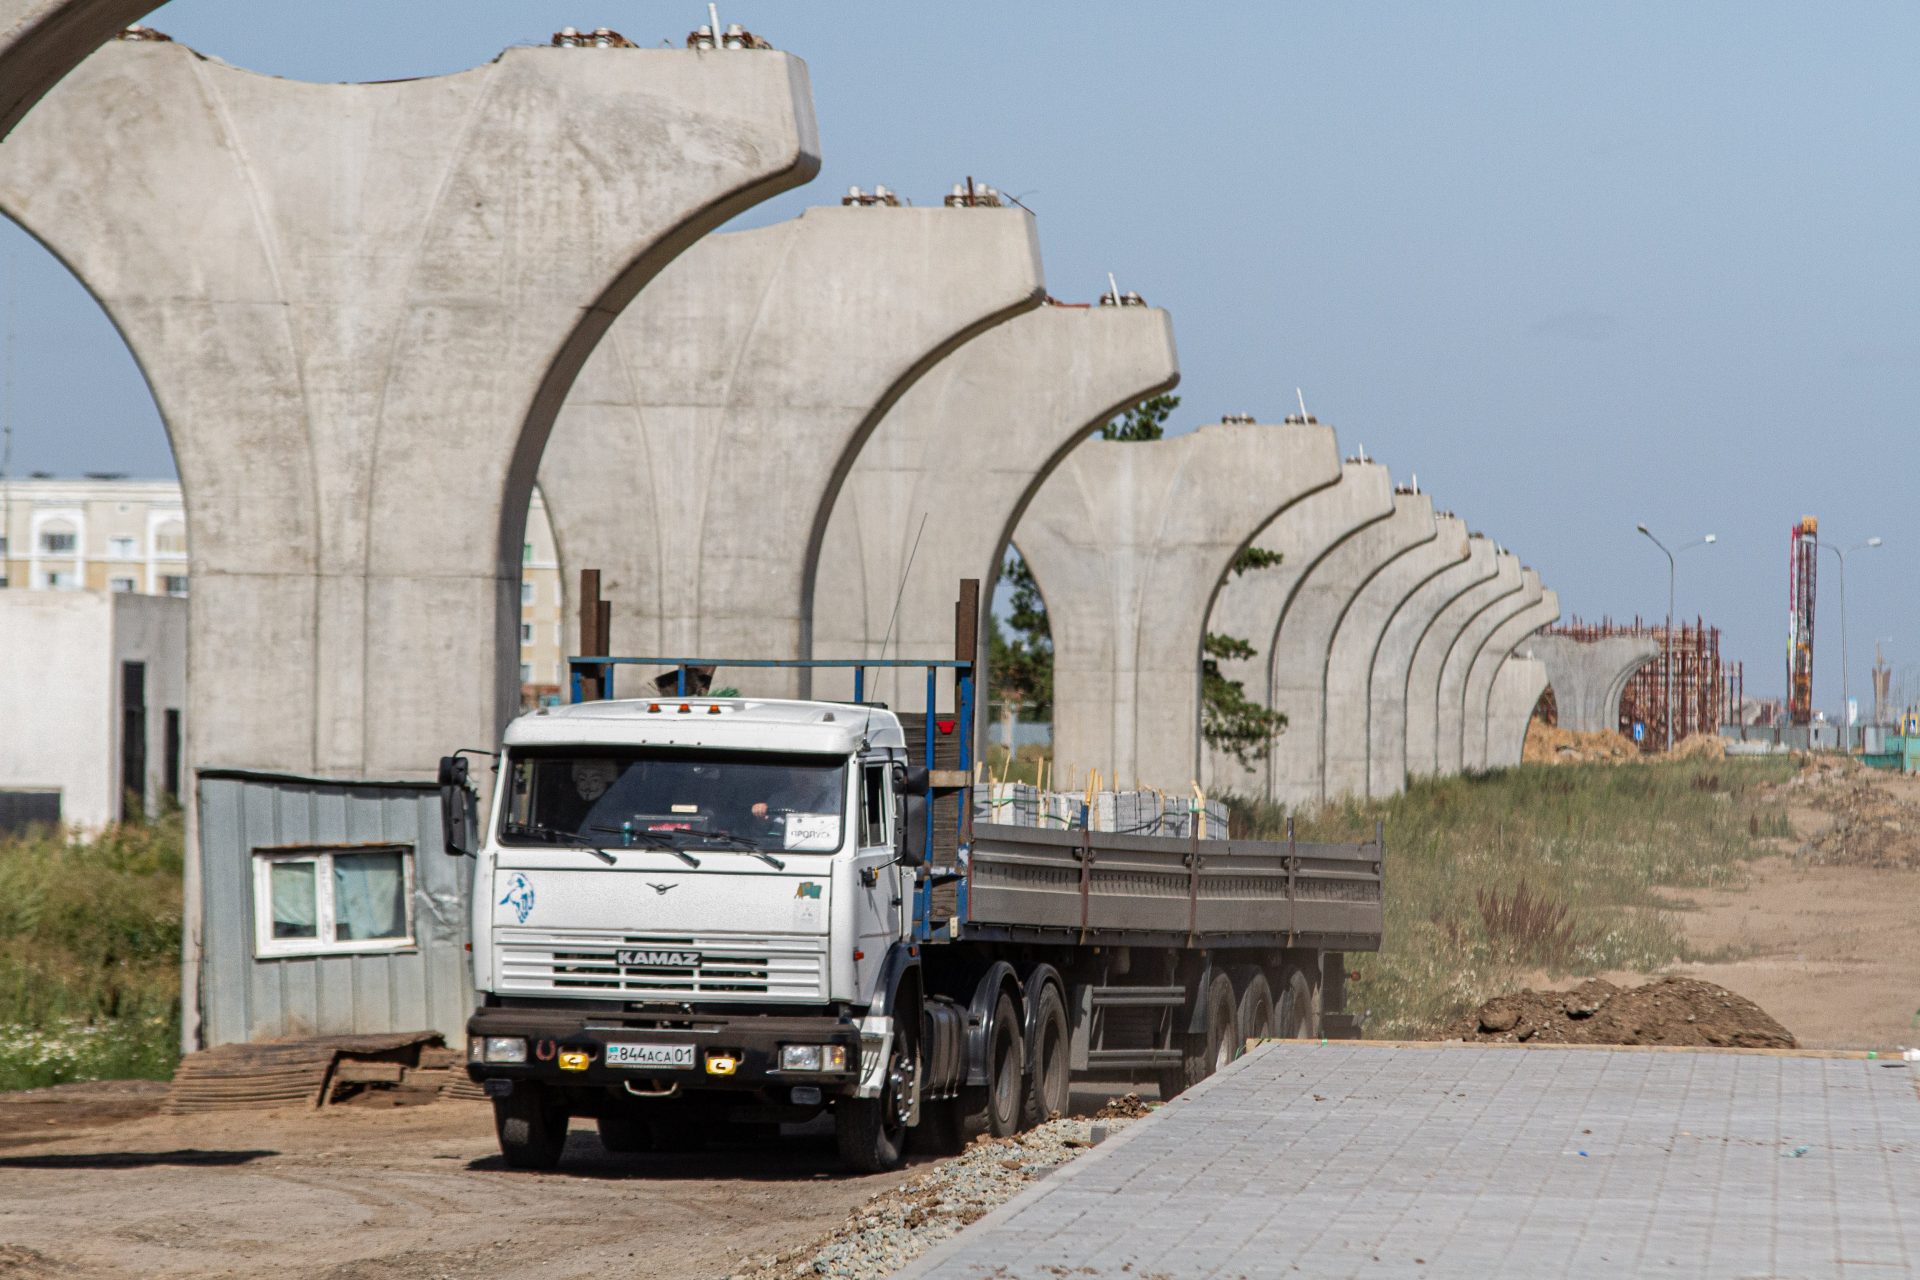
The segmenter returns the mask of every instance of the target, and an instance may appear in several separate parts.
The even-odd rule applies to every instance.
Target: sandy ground
[[[798,1244],[839,1224],[851,1208],[907,1175],[848,1176],[839,1171],[830,1135],[785,1138],[773,1146],[715,1150],[697,1155],[608,1155],[587,1122],[576,1122],[564,1168],[553,1175],[507,1171],[497,1156],[487,1104],[449,1101],[400,1109],[345,1107],[166,1117],[155,1114],[164,1087],[118,1082],[0,1096],[0,1280],[102,1280],[107,1277],[323,1277],[327,1280],[466,1278],[719,1280],[752,1255]],[[1115,1090],[1075,1090],[1075,1110],[1089,1112]]]

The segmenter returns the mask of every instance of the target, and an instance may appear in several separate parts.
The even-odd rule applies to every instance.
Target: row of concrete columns
[[[1042,586],[1053,623],[1059,776],[1097,768],[1118,782],[1244,790],[1298,805],[1396,789],[1407,775],[1484,767],[1519,755],[1512,712],[1537,674],[1509,655],[1559,610],[1532,572],[1366,460],[1341,461],[1332,430],[1312,422],[1216,424],[1161,442],[1087,440],[1108,417],[1179,379],[1169,317],[1145,305],[1064,306],[1046,297],[1034,222],[1024,210],[988,206],[823,208],[763,230],[707,234],[738,211],[814,176],[820,156],[804,64],[776,51],[521,48],[459,75],[376,85],[310,85],[246,73],[173,43],[110,42],[50,89],[19,82],[24,117],[0,146],[0,207],[56,252],[108,311],[145,372],[172,440],[192,523],[191,761],[339,778],[420,778],[446,750],[492,742],[514,707],[520,564],[526,504],[538,474],[566,572],[594,566],[614,607],[614,650],[713,657],[946,656],[957,579],[992,579],[1009,544],[1018,545]],[[1210,629],[1250,639],[1257,655],[1228,672],[1290,723],[1257,770],[1209,758],[1200,731],[1200,652]],[[0,65],[29,46],[59,62],[45,27],[0,15]],[[847,696],[837,681],[728,675],[749,692]],[[1250,543],[1282,555],[1279,565],[1236,576],[1230,566]],[[919,691],[882,682],[874,695],[911,707]]]

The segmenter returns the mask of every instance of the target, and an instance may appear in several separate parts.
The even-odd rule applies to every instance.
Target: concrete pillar
[[[1281,512],[1254,538],[1253,547],[1281,557],[1279,563],[1226,577],[1220,587],[1209,616],[1208,632],[1246,641],[1256,652],[1245,660],[1220,659],[1219,670],[1224,678],[1241,682],[1247,697],[1265,707],[1275,708],[1273,655],[1279,626],[1302,582],[1320,560],[1354,532],[1391,515],[1393,508],[1392,484],[1385,467],[1350,462],[1342,468],[1340,483],[1307,495]],[[1272,754],[1248,766],[1221,750],[1206,750],[1206,786],[1209,792],[1268,798],[1274,787]]]
[[[2,140],[41,97],[99,46],[158,5],[152,0],[0,0],[0,136]]]
[[[1336,634],[1358,597],[1386,566],[1407,551],[1431,541],[1437,535],[1428,503],[1392,499],[1391,515],[1356,530],[1323,556],[1303,580],[1280,620],[1272,651],[1272,707],[1288,715],[1287,729],[1275,742],[1271,763],[1272,798],[1292,810],[1322,805],[1327,797],[1324,781],[1326,692]],[[1350,476],[1358,467],[1385,474],[1376,464],[1347,464]]]
[[[1466,560],[1469,551],[1464,531],[1457,520],[1434,518],[1430,497],[1400,493],[1395,499],[1396,507],[1416,506],[1435,533],[1430,540],[1412,547],[1385,565],[1354,599],[1335,634],[1327,665],[1322,751],[1325,800],[1368,794],[1370,714],[1373,676],[1390,623],[1415,592],[1449,568]],[[1404,667],[1391,678],[1403,676]]]
[[[1618,730],[1620,697],[1633,674],[1660,656],[1660,641],[1651,635],[1619,635],[1586,641],[1569,635],[1541,635],[1528,642],[1533,655],[1544,663],[1554,695],[1559,726],[1579,732],[1614,732]]]
[[[1493,682],[1488,721],[1488,746],[1486,768],[1514,768],[1522,762],[1525,737],[1530,725],[1533,710],[1549,683],[1547,667],[1540,659],[1515,654],[1502,664]]]
[[[1557,592],[1544,590],[1538,602],[1510,617],[1494,630],[1470,667],[1465,690],[1465,703],[1462,730],[1462,762],[1465,769],[1483,769],[1489,767],[1489,725],[1493,684],[1498,671],[1520,644],[1543,627],[1550,625],[1560,616]]]
[[[1474,663],[1496,630],[1510,618],[1539,604],[1543,594],[1537,573],[1522,566],[1521,588],[1518,593],[1496,600],[1469,621],[1443,665],[1438,700],[1437,739],[1438,771],[1444,775],[1457,774],[1465,768],[1465,724],[1468,702],[1468,680]]]
[[[782,225],[709,237],[683,255],[620,318],[573,389],[540,468],[541,491],[551,514],[567,592],[577,591],[577,569],[600,568],[603,595],[612,602],[614,650],[620,654],[785,659],[805,653],[807,574],[838,488],[871,433],[917,379],[976,335],[1042,302],[1041,266],[1031,215],[1013,208],[845,206],[813,209]],[[806,692],[806,681],[793,671],[736,668],[718,675],[715,683],[770,697]],[[643,673],[635,671],[620,691],[633,694]],[[951,638],[951,584],[942,617]],[[931,525],[936,540],[952,512]]]
[[[1406,700],[1406,772],[1409,777],[1426,777],[1441,774],[1439,749],[1441,680],[1444,665],[1470,622],[1493,602],[1521,589],[1521,570],[1518,558],[1477,537],[1473,541],[1491,546],[1493,554],[1492,572],[1446,604],[1417,645],[1409,670]]]
[[[811,652],[818,657],[878,657],[891,623],[888,657],[948,658],[953,648],[953,603],[960,578],[981,580],[984,609],[1015,527],[1037,490],[1073,447],[1120,411],[1177,383],[1178,366],[1169,314],[1153,307],[1047,305],[997,326],[943,359],[896,402],[863,445],[834,502],[824,538],[811,567]],[[867,693],[897,708],[921,709],[925,679],[869,671]],[[815,696],[851,697],[851,674],[823,671],[815,674]]]
[[[1489,539],[1469,536],[1464,522],[1448,513],[1437,518],[1439,544],[1459,547],[1464,558],[1413,593],[1396,612],[1380,642],[1369,686],[1368,729],[1368,796],[1383,797],[1401,793],[1408,777],[1409,692],[1416,652],[1452,601],[1496,573],[1496,549]],[[1430,724],[1431,700],[1426,705]]]
[[[1184,790],[1198,774],[1200,651],[1215,591],[1252,531],[1307,494],[1335,483],[1340,473],[1333,432],[1319,425],[1214,424],[1179,437],[1149,442],[1087,441],[1073,450],[1036,494],[1014,536],[1046,599],[1055,654],[1054,763],[1062,786],[1074,786],[1093,768],[1118,785]]]
[[[56,251],[108,311],[145,371],[173,443],[192,524],[191,762],[346,776],[422,777],[448,749],[489,744],[516,707],[521,535],[536,465],[565,390],[614,315],[675,255],[722,220],[818,171],[818,148],[804,63],[783,53],[512,48],[487,65],[449,76],[385,84],[311,85],[236,70],[175,43],[116,42],[103,48],[50,93],[0,150],[0,206]]]

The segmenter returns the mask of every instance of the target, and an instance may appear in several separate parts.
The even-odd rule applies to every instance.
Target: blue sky
[[[1920,453],[1909,418],[1920,397],[1918,7],[1893,5],[1224,3],[824,4],[734,1],[721,11],[809,61],[826,157],[821,178],[742,219],[767,222],[879,181],[925,203],[968,173],[1018,195],[1037,212],[1051,291],[1084,301],[1109,272],[1174,314],[1184,372],[1182,426],[1241,411],[1276,419],[1301,387],[1318,417],[1538,567],[1570,614],[1663,614],[1666,560],[1632,530],[1643,519],[1672,544],[1716,532],[1719,543],[1681,556],[1680,606],[1723,627],[1725,655],[1746,660],[1749,692],[1777,694],[1783,682],[1787,528],[1805,513],[1846,546],[1882,535],[1885,547],[1849,558],[1853,692],[1864,700],[1874,638],[1920,698],[1920,605],[1904,592],[1916,548],[1901,519]],[[565,25],[613,27],[642,43],[682,39],[706,5],[605,0],[338,0],[298,6],[250,0],[176,0],[147,21],[204,51],[261,71],[316,80],[377,79],[455,71]],[[172,473],[163,431],[131,358],[83,291],[29,239],[0,227],[0,275],[10,339],[13,471]],[[1821,705],[1839,707],[1837,594],[1824,556],[1817,679]]]

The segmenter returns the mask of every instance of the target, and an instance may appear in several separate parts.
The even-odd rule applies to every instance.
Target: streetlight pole
[[[1651,532],[1644,522],[1636,526],[1637,531],[1647,537],[1668,557],[1670,570],[1669,583],[1669,600],[1663,649],[1663,663],[1665,696],[1666,752],[1672,753],[1674,710],[1672,694],[1673,637],[1672,633],[1677,573],[1675,554]],[[1681,548],[1682,552],[1696,546],[1711,545],[1717,542],[1717,535],[1707,534],[1702,538]]]
[[[1847,641],[1847,616],[1845,594],[1845,552],[1836,544],[1822,544],[1834,552],[1839,565],[1839,594],[1840,604],[1843,688],[1843,699],[1841,711],[1841,744],[1844,753],[1851,754],[1850,692]],[[1884,542],[1881,537],[1876,536],[1845,550],[1856,551],[1878,548]]]

